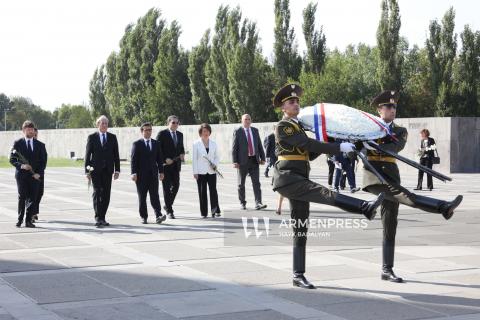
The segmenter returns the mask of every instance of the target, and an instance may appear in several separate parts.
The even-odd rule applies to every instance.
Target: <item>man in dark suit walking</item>
[[[151,123],[144,123],[141,127],[142,138],[133,143],[131,154],[131,171],[132,179],[136,184],[137,192],[139,200],[139,211],[143,224],[147,224],[148,213],[146,199],[149,192],[151,205],[154,209],[156,217],[156,222],[159,224],[166,220],[166,216],[161,214],[161,208],[159,196],[159,180],[163,180],[164,177],[163,160],[157,140],[151,139],[152,129]]]
[[[47,161],[46,154],[45,145],[34,139],[33,140],[35,124],[28,120],[23,123],[22,128],[24,137],[15,141],[10,156],[10,162],[16,169],[15,175],[18,191],[18,220],[15,226],[21,227],[26,212],[25,222],[25,226],[29,228],[34,228],[35,226],[32,222],[32,218],[35,211],[35,206],[41,177],[43,176]]]
[[[97,119],[96,123],[98,131],[89,135],[87,141],[85,159],[85,171],[87,179],[91,179],[93,186],[93,203],[95,214],[96,228],[110,225],[105,219],[106,214],[109,205],[111,192],[112,174],[115,181],[119,178],[120,170],[120,164],[118,143],[115,135],[111,133],[107,132],[109,120],[106,116],[102,115]]]
[[[262,204],[261,186],[259,179],[259,165],[265,164],[265,155],[257,128],[251,127],[251,116],[245,113],[242,117],[242,126],[234,131],[232,153],[232,157],[234,166],[237,170],[238,194],[242,210],[246,210],[245,187],[245,182],[247,174],[250,175],[252,182],[256,204],[255,209],[260,210],[266,208],[266,205]]]
[[[275,135],[273,131],[271,134],[266,137],[265,136],[264,143],[265,151],[268,162],[266,166],[264,174],[266,178],[270,176],[268,175],[270,167],[273,167],[276,161],[277,161],[277,157],[275,153]],[[274,129],[275,131],[275,126]]]
[[[176,196],[179,189],[180,179],[181,164],[184,160],[185,151],[183,141],[183,134],[177,130],[179,125],[179,120],[177,116],[172,115],[168,117],[167,122],[168,128],[159,132],[156,139],[159,144],[160,151],[164,159],[164,178],[162,181],[163,191],[165,204],[164,208],[171,219],[175,219],[174,211],[172,207]]]
[[[37,196],[35,204],[35,208],[34,213],[32,218],[32,222],[38,220],[39,208],[40,203],[44,193],[44,175],[42,174],[39,181],[39,187]],[[41,146],[40,150],[45,153],[41,156],[45,159],[46,164],[47,163],[48,157],[45,146],[45,144],[38,140],[38,128],[34,128],[34,136],[33,138],[38,141],[41,145]]]

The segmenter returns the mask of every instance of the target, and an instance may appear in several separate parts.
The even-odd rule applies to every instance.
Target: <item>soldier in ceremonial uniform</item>
[[[296,117],[300,111],[299,100],[303,91],[297,84],[288,84],[279,90],[274,98],[273,103],[276,108],[281,108],[284,115],[283,119],[277,124],[275,132],[276,148],[278,159],[274,166],[273,189],[283,196],[289,199],[290,203],[291,217],[294,221],[293,228],[293,285],[298,287],[312,289],[316,288],[304,277],[305,269],[306,247],[308,229],[307,225],[309,214],[309,202],[315,202],[335,206],[347,211],[362,214],[370,220],[375,216],[377,208],[383,200],[383,194],[379,195],[374,201],[366,201],[335,193],[323,186],[310,180],[309,175],[310,168],[309,161],[314,159],[322,153],[335,154],[342,152],[352,152],[354,148],[353,144],[347,142],[341,143],[324,143],[308,137]]]
[[[374,168],[384,177],[388,184],[382,184],[378,178],[370,171],[364,167],[364,173],[363,190],[374,194],[385,193],[385,200],[382,205],[381,210],[381,216],[383,227],[383,262],[381,279],[396,282],[403,282],[402,278],[396,276],[393,270],[394,261],[395,239],[399,204],[403,204],[429,212],[442,214],[445,219],[450,219],[455,210],[464,198],[460,195],[450,202],[417,195],[402,187],[399,170],[395,158],[380,153],[367,147],[367,158]],[[381,93],[373,99],[372,105],[377,107],[377,110],[380,116],[387,125],[393,134],[393,137],[386,137],[377,141],[385,150],[392,151],[396,153],[400,152],[405,146],[408,134],[406,128],[399,126],[393,122],[396,116],[396,111],[399,94],[395,91],[388,90]]]

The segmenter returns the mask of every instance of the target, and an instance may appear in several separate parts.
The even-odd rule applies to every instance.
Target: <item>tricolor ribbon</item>
[[[316,104],[314,107],[314,130],[316,138],[316,140],[324,142],[328,141],[328,138],[326,129],[325,112],[324,105],[325,104],[321,103],[320,104]],[[320,108],[320,112],[319,114],[319,110]]]

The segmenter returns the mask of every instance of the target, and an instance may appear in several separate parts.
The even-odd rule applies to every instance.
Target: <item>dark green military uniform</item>
[[[300,276],[308,285],[298,285],[307,288],[313,287],[303,276],[305,269],[305,256],[308,227],[305,223],[309,216],[309,203],[312,202],[331,205],[356,213],[363,214],[369,219],[373,218],[383,196],[377,197],[376,201],[370,202],[335,193],[323,186],[309,179],[310,166],[309,161],[314,159],[322,153],[335,154],[340,153],[340,143],[324,143],[308,137],[301,125],[296,119],[286,117],[277,124],[275,133],[277,161],[274,166],[273,185],[273,190],[278,192],[283,196],[289,199],[290,203],[291,217],[294,221],[293,232],[293,242],[294,246],[293,257],[294,285],[297,285],[294,278]],[[287,85],[278,92],[274,99],[274,105],[278,108],[286,99],[297,98],[301,95],[301,88],[295,85]]]
[[[418,208],[424,211],[443,214],[447,220],[453,215],[453,210],[460,204],[462,197],[458,196],[454,201],[450,202],[417,195],[409,191],[405,188],[401,186],[401,180],[398,166],[395,158],[373,150],[367,150],[367,159],[376,170],[384,177],[388,184],[384,184],[368,169],[364,168],[363,190],[375,194],[385,193],[385,199],[381,208],[381,216],[383,227],[383,268],[382,279],[398,282],[402,282],[402,279],[395,276],[393,272],[394,258],[395,239],[398,220],[398,214],[399,204],[403,204],[414,208]],[[403,150],[406,144],[408,135],[407,129],[392,122],[389,127],[394,136],[378,140],[377,142],[383,149],[397,153]],[[373,99],[372,104],[379,107],[390,105],[396,108],[396,104],[398,97],[398,93],[394,91],[385,91]]]

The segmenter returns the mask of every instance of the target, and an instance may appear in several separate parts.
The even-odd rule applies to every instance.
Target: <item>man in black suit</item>
[[[234,131],[232,153],[232,157],[234,166],[237,170],[238,194],[242,210],[246,210],[245,189],[245,182],[247,174],[250,175],[252,182],[256,204],[255,209],[260,210],[266,208],[266,205],[262,204],[261,188],[259,178],[259,164],[265,164],[265,155],[257,128],[251,127],[251,116],[245,113],[242,117],[242,126]]]
[[[265,177],[269,177],[268,172],[269,174],[269,168],[274,166],[274,165],[277,160],[277,158],[275,152],[275,135],[273,131],[271,134],[266,137],[265,136],[264,143],[265,151],[268,162],[264,173]],[[274,129],[275,131],[275,126]]]
[[[40,203],[44,193],[44,174],[42,174],[40,178],[38,192],[35,204],[35,208],[34,213],[32,219],[32,223],[36,220],[38,220],[39,208]],[[45,153],[41,156],[45,158],[45,160],[47,164],[48,157],[45,146],[45,144],[39,141],[38,138],[38,128],[34,127],[34,136],[33,138],[39,142],[42,145],[40,149],[40,150]]]
[[[177,193],[179,189],[180,179],[181,164],[184,160],[185,151],[183,141],[183,134],[177,130],[179,125],[179,120],[177,116],[172,115],[168,117],[167,122],[168,128],[159,132],[156,139],[159,144],[160,151],[164,159],[164,178],[162,181],[163,191],[165,204],[164,208],[171,219],[175,219],[174,212],[172,207]]]
[[[35,206],[41,177],[43,176],[47,161],[46,156],[45,145],[34,139],[33,140],[35,124],[28,120],[23,123],[22,128],[24,138],[15,141],[10,156],[10,162],[16,169],[15,176],[17,184],[18,194],[18,220],[15,226],[21,227],[26,212],[25,222],[25,226],[29,228],[34,228],[35,226],[32,222],[32,218],[35,211]]]
[[[131,154],[131,171],[132,179],[136,184],[137,192],[139,200],[139,211],[143,224],[147,224],[148,214],[146,200],[149,192],[151,204],[154,209],[156,217],[156,222],[160,224],[167,219],[161,213],[161,208],[159,196],[159,180],[164,180],[163,160],[157,140],[151,139],[152,129],[151,123],[144,123],[141,127],[142,138],[133,143]]]
[[[111,133],[107,132],[109,120],[106,116],[102,115],[96,121],[98,131],[89,135],[87,141],[85,159],[85,171],[87,179],[91,179],[93,186],[93,203],[95,214],[96,228],[110,225],[105,219],[110,200],[112,177],[117,180],[120,173],[120,164],[118,143],[115,135]]]

